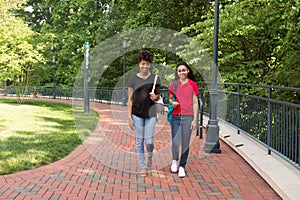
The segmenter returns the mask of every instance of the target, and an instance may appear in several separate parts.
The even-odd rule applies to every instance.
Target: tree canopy
[[[158,27],[170,29],[185,34],[199,42],[206,52],[212,55],[214,15],[214,1],[208,0],[176,0],[172,1],[144,0],[135,1],[131,0],[29,0],[1,0],[0,15],[1,24],[0,29],[0,84],[18,84],[26,82],[30,85],[47,86],[52,86],[54,80],[61,86],[72,86],[78,71],[81,67],[83,62],[83,45],[85,41],[89,42],[92,49],[99,43],[123,31],[141,27]],[[300,8],[299,0],[220,0],[219,61],[219,71],[223,81],[296,87],[300,87],[299,27]],[[122,75],[122,57],[112,63],[105,72],[104,78],[99,85],[113,87]],[[174,65],[180,57],[160,50],[154,50],[156,61],[169,65]],[[128,52],[126,70],[133,68],[136,64],[135,52]]]
[[[10,1],[8,0],[2,0],[0,7],[0,73],[0,82],[9,81],[16,84],[24,84],[29,81],[32,74],[35,69],[39,68],[39,65],[44,62],[41,50],[42,48],[36,41],[37,36],[38,38],[39,33],[35,32],[20,18],[14,15],[11,11],[15,9],[20,9],[25,1],[23,0]]]

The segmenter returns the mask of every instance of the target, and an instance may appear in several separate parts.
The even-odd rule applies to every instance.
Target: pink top
[[[194,115],[193,110],[193,95],[199,95],[198,87],[197,83],[189,79],[188,78],[188,82],[183,85],[181,83],[178,78],[178,83],[176,91],[176,101],[180,103],[179,104],[173,111],[172,115],[180,114],[185,115]],[[174,82],[171,82],[169,89],[169,93],[173,95],[174,95]]]

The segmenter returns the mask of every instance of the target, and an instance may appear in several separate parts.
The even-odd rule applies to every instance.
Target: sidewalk
[[[0,199],[23,199],[50,200],[61,199],[96,199],[185,199],[226,199],[231,200],[281,199],[267,183],[234,151],[226,144],[220,141],[222,154],[204,154],[203,149],[205,139],[192,138],[190,153],[188,163],[186,167],[187,177],[178,179],[178,175],[170,172],[171,155],[170,146],[170,128],[164,116],[160,116],[155,136],[155,150],[152,170],[148,172],[147,177],[138,176],[139,167],[135,152],[135,140],[133,131],[129,130],[126,120],[126,107],[95,103],[90,107],[100,113],[100,120],[98,126],[92,135],[81,145],[65,158],[49,165],[31,170],[8,175],[0,176]]]

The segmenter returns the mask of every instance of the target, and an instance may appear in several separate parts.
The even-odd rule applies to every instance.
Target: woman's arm
[[[128,117],[129,125],[132,130],[134,129],[134,123],[132,119],[132,113],[133,97],[133,89],[134,88],[128,87]]]
[[[170,104],[174,103],[173,102],[173,100],[172,100],[174,96],[175,95],[169,94],[169,99],[168,99]]]
[[[194,118],[191,125],[191,129],[194,130],[195,130],[197,126],[195,125],[197,125],[197,121],[199,109],[198,101],[198,97],[197,95],[193,95],[193,110]]]
[[[174,94],[173,96],[173,94],[169,94],[169,103],[174,107],[172,108],[176,108],[179,104],[177,101],[173,101]]]
[[[173,81],[174,84],[172,84],[172,82],[171,81],[169,88],[169,100],[168,98],[169,103],[174,107],[172,108],[176,108],[179,104],[177,101],[173,101],[173,98],[175,95],[174,89],[175,91],[174,87],[175,81],[174,83]]]

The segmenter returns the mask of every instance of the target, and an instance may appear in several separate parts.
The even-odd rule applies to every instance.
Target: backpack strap
[[[176,100],[176,92],[178,84],[178,79],[177,79],[173,81],[174,85],[174,96]]]
[[[154,79],[153,88],[152,86],[152,91],[150,92],[154,93],[155,87],[157,80],[158,75],[155,75]]]

